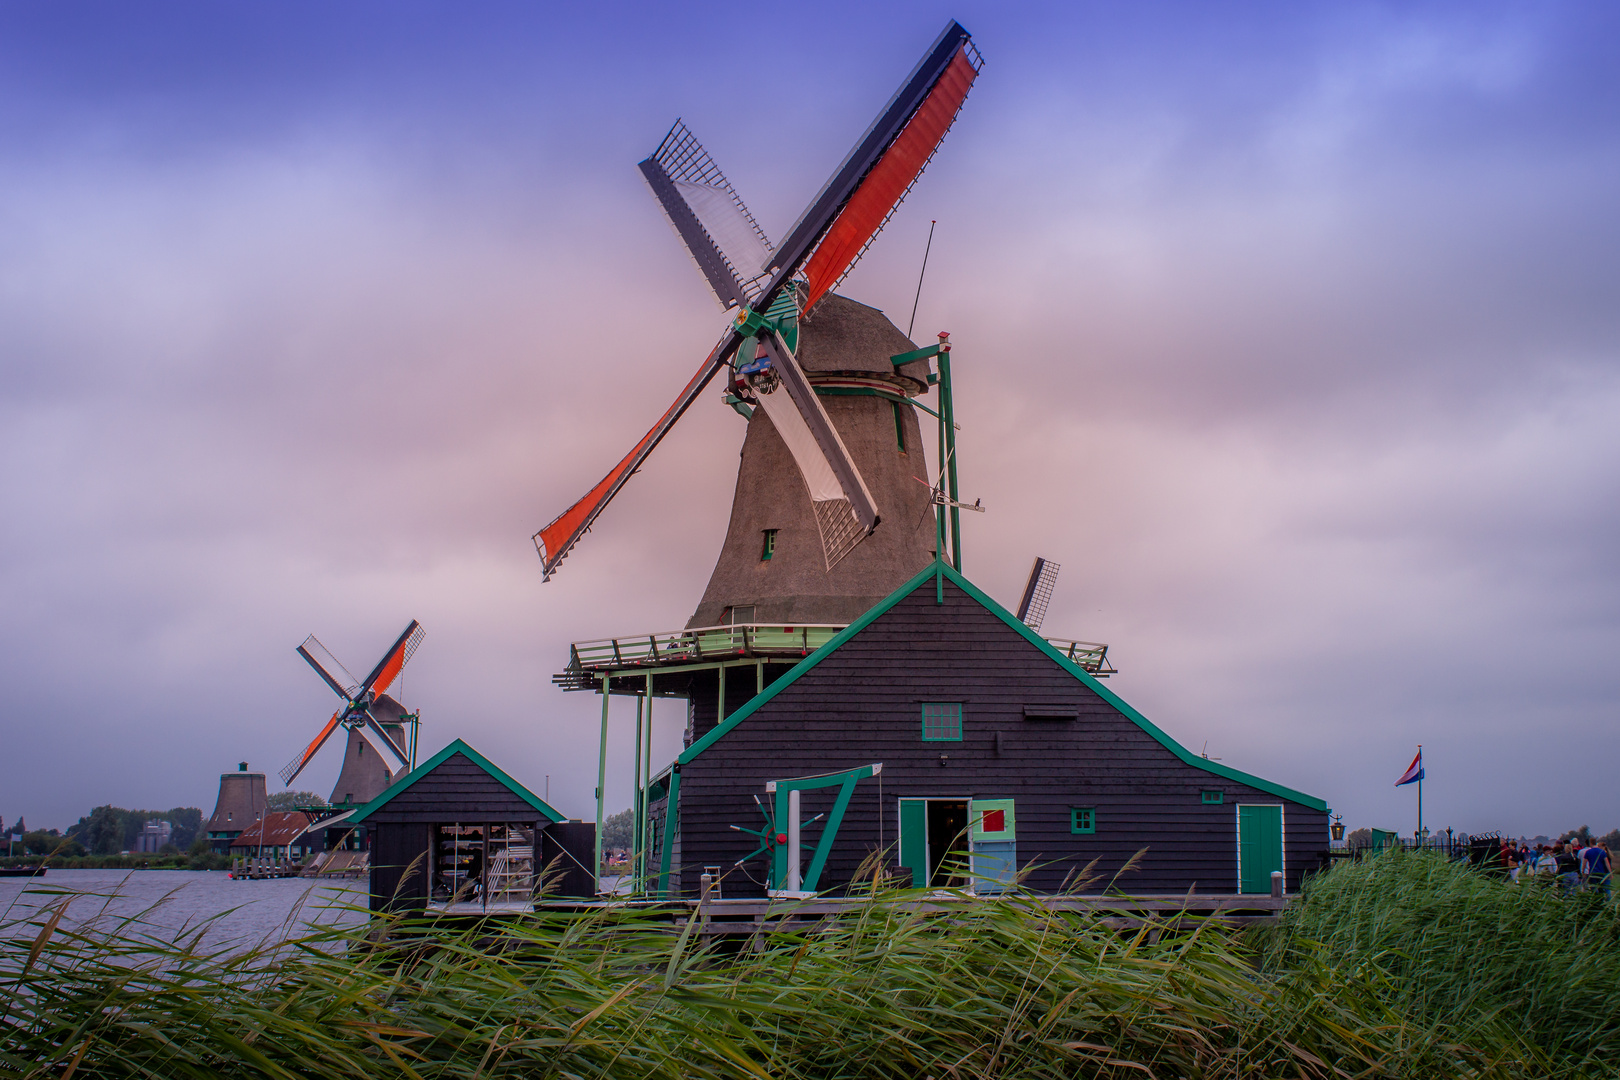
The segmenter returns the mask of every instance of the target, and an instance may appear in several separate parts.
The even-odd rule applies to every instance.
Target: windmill
[[[330,800],[332,804],[365,802],[382,792],[395,777],[413,768],[419,715],[408,713],[400,703],[386,693],[426,634],[417,621],[413,619],[363,680],[357,679],[311,634],[296,650],[343,702],[303,752],[280,771],[281,780],[289,787],[340,725],[349,731],[344,763]],[[328,667],[343,673],[344,682],[335,677]],[[405,737],[405,725],[412,727],[408,741]],[[365,751],[366,745],[373,747],[369,757]]]
[[[827,591],[852,594],[812,613],[831,621],[840,606],[862,611],[930,557],[931,528],[913,543],[909,533],[832,587],[824,582],[887,516],[908,528],[917,494],[904,491],[907,473],[897,470],[894,481],[871,484],[857,460],[872,453],[874,427],[891,422],[887,444],[922,448],[909,397],[928,389],[926,363],[894,366],[887,359],[914,347],[881,313],[831,293],[880,231],[927,165],[951,126],[983,64],[967,32],[952,21],[779,244],[771,242],[711,157],[680,120],[639,168],[656,199],[729,317],[720,339],[657,423],[594,488],[533,536],[547,581],[606,506],[717,374],[727,368],[725,400],[750,420],[727,545],[693,623],[720,622],[721,613],[745,610],[766,617],[752,602],[720,593],[753,589],[783,608],[771,617],[817,621],[789,611],[792,596]],[[776,563],[771,584],[756,581],[748,563],[772,563],[777,536],[812,523],[817,542],[817,573]],[[744,493],[755,493],[778,508],[776,525],[754,504],[754,527],[738,528]],[[889,399],[864,402],[861,417],[845,406],[850,394]],[[822,397],[827,395],[851,421],[836,425]],[[843,354],[865,351],[882,362],[844,362]],[[887,507],[872,489],[897,493]],[[755,439],[763,414],[772,434]],[[818,348],[828,355],[816,365],[805,359]],[[786,505],[791,488],[795,507],[808,503],[802,516]],[[813,381],[806,368],[824,372]]]

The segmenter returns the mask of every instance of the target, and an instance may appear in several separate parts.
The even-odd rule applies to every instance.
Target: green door
[[[900,834],[899,864],[912,870],[914,887],[925,887],[928,883],[929,865],[927,837],[927,798],[901,798],[899,802]]]
[[[1284,870],[1282,805],[1240,805],[1238,809],[1238,848],[1240,892],[1269,894],[1271,887],[1271,872]]]

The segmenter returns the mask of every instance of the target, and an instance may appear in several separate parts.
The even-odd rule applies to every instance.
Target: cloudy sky
[[[680,627],[694,609],[724,533],[742,421],[706,395],[548,585],[527,537],[597,480],[663,409],[717,335],[719,312],[633,169],[679,114],[709,146],[770,234],[779,237],[950,16],[973,32],[988,64],[944,150],[843,291],[906,320],[929,220],[939,223],[916,327],[956,341],[963,489],[991,508],[966,524],[966,572],[1009,604],[1036,553],[1064,564],[1046,630],[1112,644],[1118,691],[1191,749],[1327,799],[1351,824],[1411,829],[1415,798],[1391,783],[1424,743],[1428,824],[1529,833],[1615,825],[1620,695],[1620,14],[1600,4],[1014,4],[973,2],[949,9],[931,3],[729,6],[346,3],[7,3],[0,18],[0,815],[63,828],[95,804],[212,807],[217,775],[243,758],[273,774],[331,714],[332,696],[292,651],[310,631],[359,671],[414,617],[429,631],[402,684],[431,750],[460,735],[571,814],[593,815],[596,699],[551,688],[571,640]],[[610,808],[629,804],[628,755],[611,763]],[[659,758],[677,747],[683,709],[660,717]],[[337,769],[322,759],[299,782],[325,793]]]

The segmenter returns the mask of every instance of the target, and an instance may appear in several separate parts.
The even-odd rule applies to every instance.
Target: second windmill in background
[[[413,619],[363,680],[356,679],[312,634],[295,650],[344,702],[300,755],[281,770],[280,777],[289,787],[340,726],[349,730],[343,766],[329,801],[334,805],[366,803],[386,789],[393,779],[414,767],[418,718],[387,693],[426,634],[420,624]],[[342,681],[329,668],[343,674]]]
[[[1017,617],[1033,630],[1039,631],[1044,621],[1061,565],[1036,556],[1017,610]],[[1118,672],[1108,660],[1108,644],[1047,637],[1050,643],[1064,652],[1067,657],[1098,678],[1105,678]]]

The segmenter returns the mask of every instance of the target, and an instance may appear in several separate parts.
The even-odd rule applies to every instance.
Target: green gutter
[[[565,817],[532,793],[460,739],[456,739],[420,766],[397,781],[382,793],[353,813],[349,823],[358,824],[416,783],[434,769],[457,753],[463,754],[530,806],[554,822],[561,822]]]
[[[1191,753],[1098,680],[1065,656],[949,565],[936,560],[772,684],[764,693],[755,696],[751,701],[690,746],[676,760],[681,764],[689,763],[743,721],[905,598],[937,575],[947,579],[1021,635],[1186,764],[1212,774],[1230,779],[1322,812],[1327,810],[1325,801]]]

